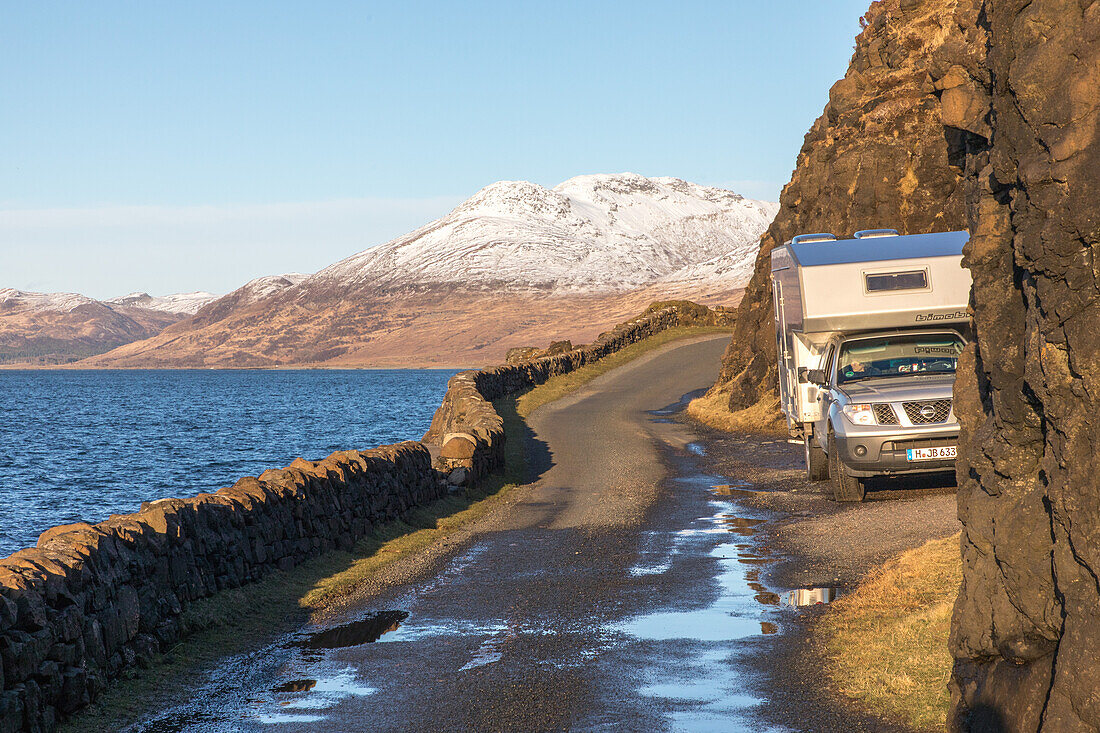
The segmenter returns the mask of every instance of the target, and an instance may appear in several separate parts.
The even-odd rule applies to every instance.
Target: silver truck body
[[[927,451],[909,454],[913,448],[954,448],[959,429],[951,406],[954,360],[969,323],[967,309],[971,284],[969,271],[961,267],[962,248],[968,239],[968,232],[897,236],[878,231],[849,240],[828,239],[831,235],[800,236],[771,253],[781,411],[786,415],[790,436],[806,444],[808,471],[815,448],[828,456],[830,465],[842,465],[848,477],[861,480],[875,475],[952,469],[954,457],[926,458]],[[913,373],[864,379],[843,385],[838,360],[841,349],[857,348],[856,340],[875,345],[885,338],[900,343],[890,351],[901,362],[913,355]],[[846,404],[874,407],[873,424],[857,424],[846,418]],[[943,351],[951,373],[917,373],[936,351]]]

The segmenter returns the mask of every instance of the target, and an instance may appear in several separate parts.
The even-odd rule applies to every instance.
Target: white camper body
[[[822,420],[823,401],[817,399],[821,386],[806,379],[807,371],[825,369],[826,348],[836,335],[967,324],[971,276],[961,265],[962,248],[968,239],[967,231],[900,236],[881,229],[850,240],[837,240],[828,235],[806,235],[773,250],[771,256],[781,408],[786,417],[792,438],[804,438],[812,423]]]

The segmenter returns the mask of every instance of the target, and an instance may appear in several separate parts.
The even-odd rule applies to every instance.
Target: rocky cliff
[[[953,620],[951,648],[955,658],[951,729],[979,731],[1094,731],[1100,728],[1100,540],[1100,268],[1097,261],[1100,233],[1096,206],[1100,182],[1100,2],[985,1],[980,10],[989,64],[965,82],[979,91],[971,100],[993,123],[988,141],[976,141],[966,162],[972,237],[964,258],[974,277],[973,299],[977,344],[961,365],[956,387],[956,407],[963,429],[958,466],[960,516],[963,521],[964,580]]]
[[[722,396],[734,412],[774,398],[776,379],[770,279],[770,251],[799,233],[832,232],[842,237],[861,229],[891,227],[904,234],[966,228],[963,158],[970,138],[985,125],[973,100],[972,81],[961,69],[979,63],[975,38],[978,31],[972,6],[958,0],[884,0],[873,3],[864,17],[848,73],[831,88],[827,106],[806,135],[792,178],[782,192],[779,213],[762,239],[753,275],[739,308],[737,324],[711,397]]]

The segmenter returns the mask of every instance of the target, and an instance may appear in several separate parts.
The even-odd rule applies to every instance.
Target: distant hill
[[[208,293],[187,293],[155,298],[142,292],[106,301],[98,301],[75,293],[39,293],[0,288],[0,363],[24,363],[32,365],[62,364],[104,352],[130,342],[150,337],[193,313],[217,297]]]
[[[509,348],[560,337],[581,340],[592,338],[653,300],[684,296],[712,304],[734,304],[750,274],[759,239],[776,213],[777,204],[747,199],[731,191],[698,185],[673,178],[650,178],[629,174],[579,176],[550,189],[527,182],[497,182],[483,189],[447,215],[393,241],[360,252],[310,276],[284,275],[252,281],[157,335],[89,360],[87,365],[135,367],[218,367],[298,365],[391,366],[478,364],[500,361]]]

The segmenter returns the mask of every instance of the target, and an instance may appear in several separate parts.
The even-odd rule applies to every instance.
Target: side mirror
[[[825,371],[821,369],[813,369],[807,371],[807,380],[812,383],[822,386],[827,386],[827,381]]]

